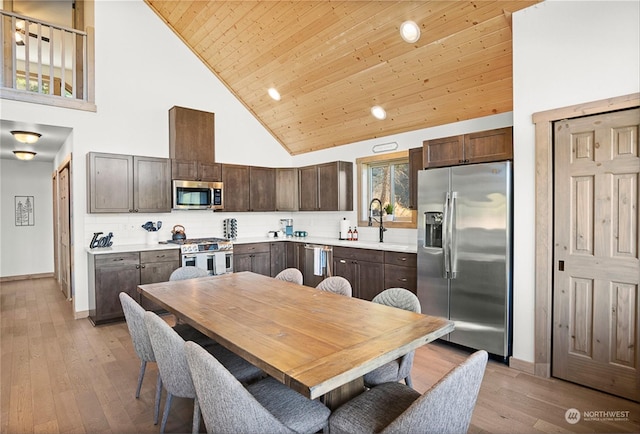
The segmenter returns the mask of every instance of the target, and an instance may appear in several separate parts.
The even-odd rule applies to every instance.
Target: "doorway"
[[[639,357],[640,353],[638,289],[640,285],[640,274],[638,216],[640,165],[638,138],[640,127],[640,109],[636,108],[554,122],[554,226],[552,372],[553,376],[634,400],[640,401]]]
[[[57,276],[61,291],[63,292],[68,301],[73,299],[73,288],[71,275],[73,275],[73,246],[71,234],[72,234],[71,193],[71,166],[72,160],[70,155],[57,169],[57,176],[54,177],[54,185],[57,178],[57,203],[54,212],[54,234],[56,234],[56,245],[54,249],[57,253],[58,258],[55,263],[55,275]]]
[[[552,283],[554,265],[553,258],[553,123],[560,120],[640,107],[640,93],[626,95],[535,113],[532,118],[535,125],[535,165],[536,169],[535,190],[535,261],[534,352],[534,363],[531,370],[536,376],[547,377],[551,376],[552,309],[553,281]]]

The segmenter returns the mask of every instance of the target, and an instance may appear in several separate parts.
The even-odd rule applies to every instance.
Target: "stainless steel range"
[[[169,240],[170,243],[180,244],[181,254],[181,266],[195,266],[202,269],[207,270],[210,275],[218,275],[233,272],[233,243],[227,239],[221,238],[200,238],[196,239],[176,240]]]

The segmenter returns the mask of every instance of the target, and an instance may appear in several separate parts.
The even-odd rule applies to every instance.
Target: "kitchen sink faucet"
[[[372,206],[374,202],[378,202],[379,206],[379,242],[383,242],[384,231],[388,230],[383,226],[382,211],[382,202],[377,198],[373,198],[370,203],[369,206],[369,213],[368,226],[372,226],[372,219],[373,221],[372,212]]]

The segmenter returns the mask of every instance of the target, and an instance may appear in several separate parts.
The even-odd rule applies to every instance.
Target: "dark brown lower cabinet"
[[[119,292],[125,292],[149,310],[159,310],[160,307],[139,296],[137,286],[141,284],[168,281],[171,273],[179,267],[179,249],[168,249],[159,251],[150,251],[107,254],[89,254],[88,260],[89,266],[89,319],[95,325],[122,320],[124,316],[119,298]]]
[[[389,288],[398,287],[409,290],[417,295],[417,272],[416,263],[417,257],[415,253],[385,252],[384,257],[384,275],[385,289]]]
[[[123,319],[123,313],[119,297],[119,292],[127,292],[134,300],[139,301],[139,295],[136,289],[140,282],[139,257],[138,252],[128,252],[130,253],[113,254],[89,255],[89,284],[90,288],[89,295],[89,318],[94,325]]]
[[[140,284],[148,284],[168,281],[173,271],[180,267],[180,254],[178,249],[168,249],[170,250],[148,251],[140,251]],[[146,310],[159,311],[165,310],[157,304],[151,301],[145,297],[141,297],[141,304]]]
[[[270,245],[270,276],[275,277],[278,273],[287,268],[287,254],[286,245],[289,243],[283,242],[271,242]]]
[[[355,248],[337,247],[333,247],[333,257],[334,275],[345,277],[351,284],[354,297],[370,300],[384,289],[384,252],[375,250]]]
[[[234,272],[249,271],[259,274],[270,276],[271,272],[270,243],[260,243],[240,244],[234,245],[233,263],[234,267]]]

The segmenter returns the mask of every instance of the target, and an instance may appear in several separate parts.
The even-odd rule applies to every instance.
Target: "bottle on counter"
[[[358,239],[358,234],[357,227],[354,227],[354,229],[352,233],[352,239],[353,241],[357,241]]]
[[[353,240],[353,233],[351,227],[349,227],[347,234],[347,240],[349,241]]]

